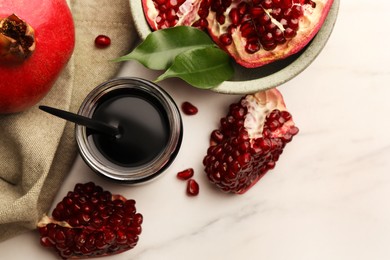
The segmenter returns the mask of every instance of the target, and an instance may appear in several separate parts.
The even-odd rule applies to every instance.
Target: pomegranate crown
[[[35,49],[35,34],[34,30],[30,25],[20,18],[15,14],[13,14],[5,18],[0,19],[0,62],[2,63],[11,64],[20,63],[24,61],[31,56]]]

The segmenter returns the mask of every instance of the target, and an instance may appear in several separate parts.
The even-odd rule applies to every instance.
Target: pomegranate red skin
[[[15,64],[0,63],[0,113],[5,114],[19,112],[28,109],[40,101],[50,90],[61,72],[64,68],[73,53],[75,42],[75,32],[73,20],[70,10],[65,0],[1,0],[0,19],[5,18],[12,14],[16,14],[20,18],[30,25],[35,31],[35,40],[36,46],[33,54],[21,63]]]

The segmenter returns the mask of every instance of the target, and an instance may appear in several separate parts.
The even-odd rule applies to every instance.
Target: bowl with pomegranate
[[[332,32],[338,14],[339,0],[195,0],[130,0],[130,6],[136,28],[141,38],[144,39],[154,31],[177,26],[191,26],[202,30],[207,33],[217,46],[228,54],[233,62],[234,74],[230,79],[223,82],[212,90],[220,93],[241,94],[251,93],[276,87],[292,79],[310,65],[323,49]]]

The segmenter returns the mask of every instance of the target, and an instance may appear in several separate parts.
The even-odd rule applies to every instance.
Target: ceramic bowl
[[[235,73],[232,79],[224,82],[217,87],[210,90],[217,92],[229,94],[246,94],[268,89],[279,86],[295,77],[312,63],[322,50],[326,44],[331,34],[337,18],[340,0],[335,0],[323,25],[317,34],[309,44],[300,52],[287,58],[258,68],[248,69],[236,64],[235,67]],[[145,39],[148,34],[152,32],[144,17],[141,0],[130,0],[130,6],[137,32],[142,39]]]

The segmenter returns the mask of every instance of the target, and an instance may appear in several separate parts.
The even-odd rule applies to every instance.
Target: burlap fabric
[[[24,112],[11,115],[0,116],[0,241],[34,228],[38,219],[50,208],[52,201],[64,178],[69,172],[77,153],[77,149],[73,135],[74,125],[40,111],[37,106]],[[120,65],[109,60],[129,52],[136,40],[136,34],[132,22],[130,13],[129,0],[68,0],[74,18],[76,30],[76,46],[72,58],[51,91],[40,103],[76,112],[82,101],[89,91],[105,80],[115,77]],[[100,34],[108,35],[113,41],[108,49],[97,49],[94,45],[94,38]]]

